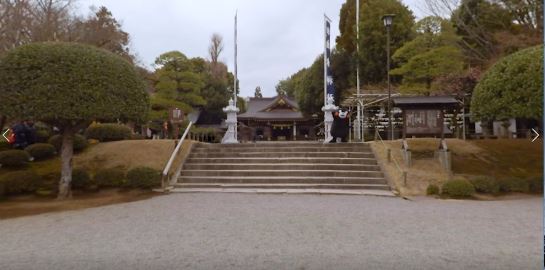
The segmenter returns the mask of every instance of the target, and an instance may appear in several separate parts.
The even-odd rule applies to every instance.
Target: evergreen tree
[[[438,78],[454,74],[459,74],[463,71],[464,65],[462,53],[456,45],[459,39],[454,32],[450,22],[441,18],[432,16],[420,20],[415,26],[416,38],[406,43],[399,49],[394,54],[392,58],[399,67],[391,71],[391,75],[399,75],[403,77],[401,89],[406,92],[415,93],[428,95],[441,89],[436,89],[433,84]]]

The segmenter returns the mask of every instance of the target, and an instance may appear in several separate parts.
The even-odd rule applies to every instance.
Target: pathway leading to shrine
[[[462,201],[419,198],[412,201],[402,199],[366,196],[274,195],[200,193],[196,194],[172,194],[141,201],[96,208],[5,220],[0,220],[0,269],[244,269],[481,269],[543,269],[541,229],[542,198],[538,197],[501,201]]]

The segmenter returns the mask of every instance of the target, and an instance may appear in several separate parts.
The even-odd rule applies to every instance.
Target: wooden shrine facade
[[[315,140],[314,121],[304,116],[300,111],[296,102],[283,94],[275,97],[257,98],[250,98],[247,104],[247,112],[238,115],[238,120],[241,124],[239,133],[241,141],[252,141],[256,140],[273,141]]]

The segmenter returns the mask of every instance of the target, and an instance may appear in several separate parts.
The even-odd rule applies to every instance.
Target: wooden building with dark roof
[[[313,120],[304,116],[301,112],[296,102],[287,96],[283,95],[274,97],[254,98],[250,98],[247,104],[247,108],[246,112],[238,115],[238,120],[246,127],[249,132],[241,132],[242,140],[267,140],[271,141],[315,139],[314,125]]]

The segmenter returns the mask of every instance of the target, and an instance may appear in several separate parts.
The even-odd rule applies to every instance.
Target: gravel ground
[[[356,196],[216,194],[172,194],[142,201],[89,209],[4,220],[0,221],[0,269],[275,269],[543,269],[542,254],[542,199],[537,197],[505,201],[462,201],[419,198],[411,201],[395,198]]]

